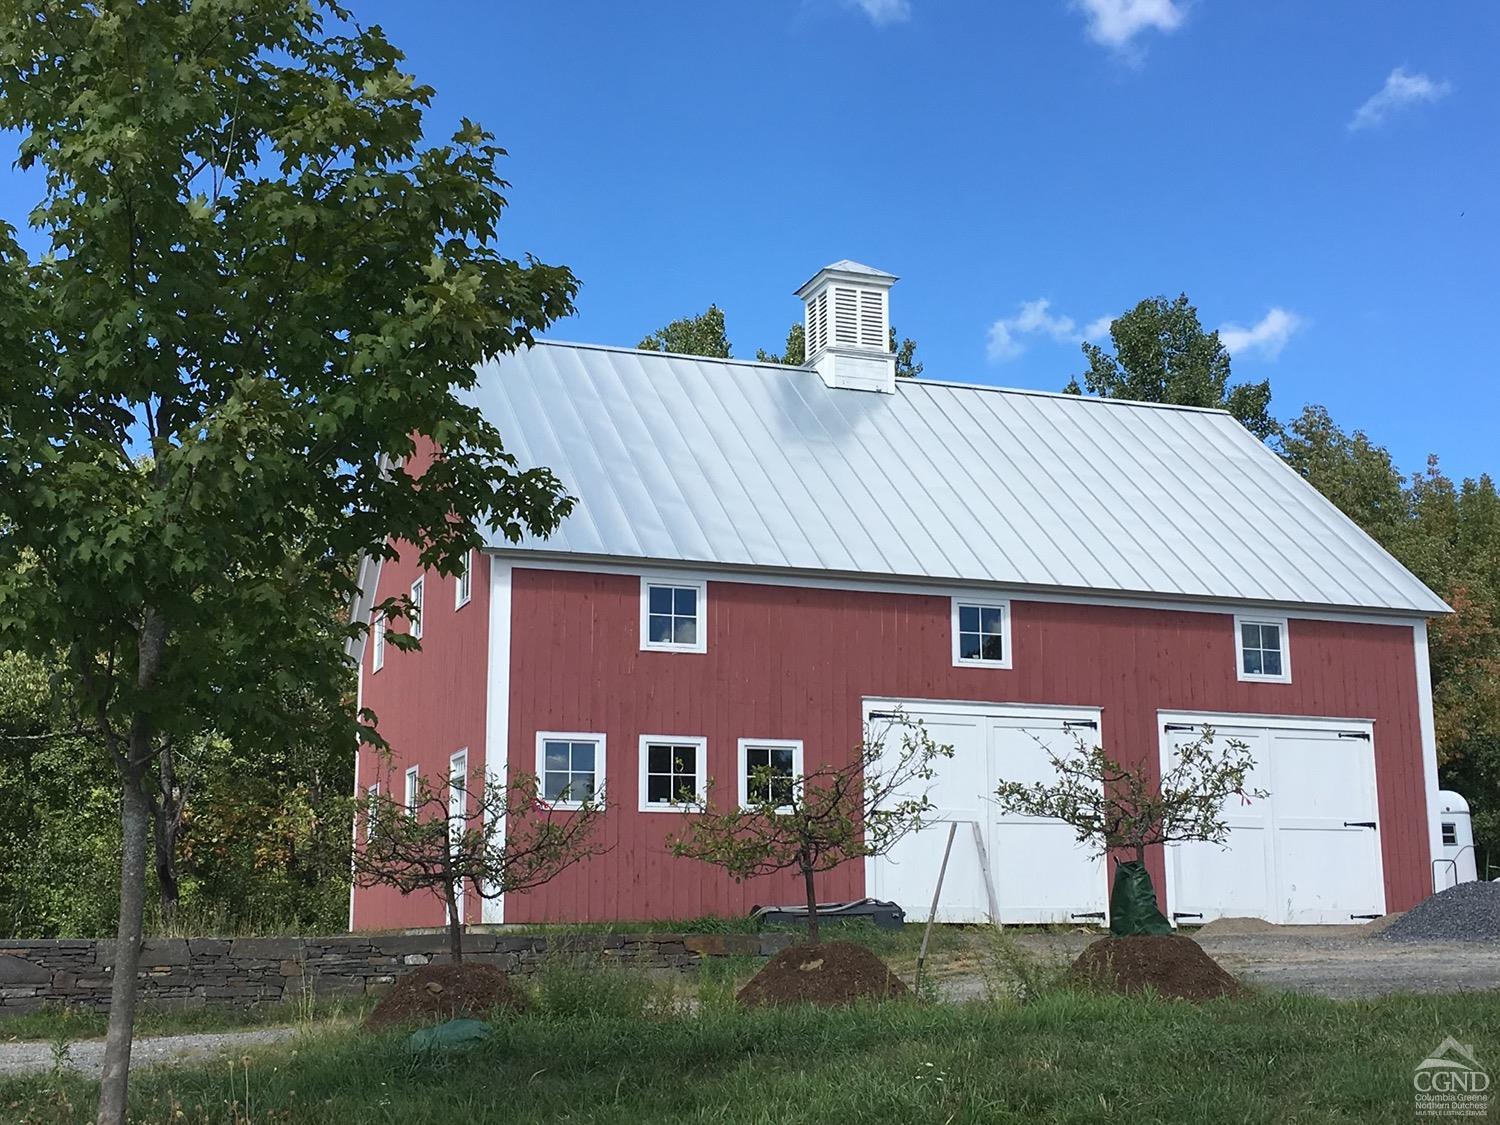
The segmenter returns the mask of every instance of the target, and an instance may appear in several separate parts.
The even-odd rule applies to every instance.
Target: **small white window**
[[[1285,618],[1261,618],[1236,616],[1235,621],[1236,638],[1238,653],[1238,678],[1243,681],[1290,682],[1291,674],[1287,622]]]
[[[640,811],[681,811],[684,804],[703,801],[706,791],[706,739],[701,737],[642,736],[640,740]]]
[[[641,649],[646,650],[693,652],[706,652],[706,620],[707,582],[643,578],[641,602]]]
[[[455,609],[461,608],[470,601],[472,594],[472,553],[465,556],[462,568],[456,577]]]
[[[423,612],[425,577],[418,577],[411,586],[410,598],[412,613],[410,625],[410,635],[415,639],[420,639],[423,634]]]
[[[387,624],[384,614],[376,614],[372,622],[372,643],[373,647],[372,660],[372,670],[377,672],[383,668],[385,656]]]
[[[542,798],[561,808],[577,807],[582,801],[602,793],[605,777],[605,735],[597,733],[539,732],[537,736],[537,776]]]
[[[367,843],[374,835],[376,830],[377,811],[380,794],[380,787],[378,782],[370,785],[367,789],[367,804],[365,830],[365,839]]]
[[[1457,846],[1458,842],[1457,830],[1455,822],[1441,822],[1442,843],[1444,846],[1451,847]]]
[[[982,601],[954,597],[952,601],[952,653],[954,666],[978,666],[994,668],[1008,668],[1012,666],[1011,654],[1010,603],[1004,600]]]
[[[419,780],[420,776],[419,767],[411,766],[405,771],[404,780],[404,805],[408,815],[415,815],[419,789]]]
[[[738,746],[738,770],[740,807],[775,799],[779,807],[787,807],[790,803],[794,781],[803,775],[803,743],[799,740],[740,739]]]

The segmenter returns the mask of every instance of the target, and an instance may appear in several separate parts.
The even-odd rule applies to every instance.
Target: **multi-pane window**
[[[543,733],[538,735],[538,775],[543,798],[550,802],[579,803],[592,797],[602,790],[604,779],[604,736],[595,734],[571,734]]]
[[[1442,822],[1441,826],[1442,840],[1442,845],[1451,847],[1458,845],[1458,838],[1456,824],[1455,822]]]
[[[377,812],[380,793],[380,787],[378,781],[367,787],[367,801],[365,831],[365,839],[367,843],[374,835],[376,830]]]
[[[378,671],[383,668],[386,644],[386,620],[383,614],[377,614],[372,623],[372,643],[373,647],[372,664],[372,671]]]
[[[423,623],[423,610],[425,579],[420,577],[411,585],[410,598],[412,613],[410,628],[410,635],[418,640],[422,637]]]
[[[404,781],[404,805],[408,815],[415,815],[419,788],[419,767],[413,766],[405,770]]]
[[[679,738],[646,736],[641,739],[641,809],[645,811],[668,810],[702,800],[706,785],[706,740],[699,738]]]
[[[1290,678],[1289,660],[1286,650],[1287,626],[1284,620],[1273,620],[1238,618],[1236,622],[1239,648],[1239,674],[1242,679],[1286,680]]]
[[[740,742],[740,793],[742,807],[771,802],[779,807],[791,804],[795,780],[802,774],[802,743],[795,741],[760,741],[747,739]]]
[[[1000,667],[1010,667],[1009,608],[1006,602],[982,602],[963,600],[954,598],[952,610],[953,658],[955,665],[982,665]]]
[[[472,594],[472,557],[466,555],[462,568],[456,576],[456,585],[455,608],[461,608],[470,601]]]
[[[645,580],[642,589],[642,648],[705,652],[705,615],[706,585],[702,583]]]

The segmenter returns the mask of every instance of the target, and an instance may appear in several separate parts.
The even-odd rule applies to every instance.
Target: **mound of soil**
[[[882,961],[865,947],[851,942],[829,942],[816,945],[802,944],[793,945],[776,954],[737,994],[738,1002],[747,1007],[787,1005],[805,1002],[825,1006],[834,1006],[867,999],[909,998],[909,989]]]
[[[1239,997],[1245,994],[1244,986],[1218,964],[1194,940],[1175,934],[1103,938],[1088,945],[1070,968],[1068,975],[1073,982],[1112,992],[1135,994],[1149,990],[1160,996],[1195,1001]]]
[[[1404,913],[1378,935],[1383,940],[1401,942],[1447,941],[1476,942],[1500,942],[1500,883],[1471,881],[1458,884],[1430,897]]]
[[[527,1006],[527,998],[498,967],[482,963],[432,964],[418,968],[397,979],[391,991],[382,998],[366,1019],[366,1026],[373,1029],[420,1023],[435,1023],[462,1017],[483,1018],[498,1010],[521,1011]]]

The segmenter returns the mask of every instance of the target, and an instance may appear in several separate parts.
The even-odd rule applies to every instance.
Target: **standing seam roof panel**
[[[472,396],[523,466],[549,465],[579,501],[556,535],[522,547],[589,556],[966,581],[974,583],[1433,614],[1447,610],[1440,599],[1225,413],[901,379],[895,395],[833,389],[807,369],[579,345],[541,344],[482,366]]]

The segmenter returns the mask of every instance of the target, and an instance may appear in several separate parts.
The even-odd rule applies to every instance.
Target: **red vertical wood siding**
[[[671,857],[667,841],[679,822],[672,814],[638,812],[638,741],[642,734],[706,736],[710,773],[723,793],[735,792],[738,738],[802,738],[809,770],[847,753],[860,742],[861,702],[865,696],[1093,706],[1102,708],[1105,745],[1156,770],[1158,709],[1373,719],[1388,910],[1406,909],[1429,893],[1430,876],[1413,634],[1411,628],[1293,619],[1289,624],[1293,683],[1243,683],[1238,680],[1231,615],[1019,601],[1013,603],[1013,670],[957,668],[952,665],[949,597],[710,582],[706,654],[643,652],[638,645],[640,584],[638,577],[516,568],[513,583],[509,756],[512,770],[534,771],[538,730],[593,731],[608,735],[606,786],[612,804],[602,836],[613,847],[541,888],[505,899],[506,922],[677,919],[745,911],[754,904],[801,901],[792,876],[773,876],[738,886],[713,867]],[[830,901],[864,894],[863,865],[847,865],[825,877],[819,893]],[[438,721],[445,708],[429,699],[412,701],[418,713]],[[1159,888],[1165,886],[1159,848],[1150,861]]]
[[[373,671],[373,644],[366,642],[362,659],[363,704],[377,714],[379,731],[390,745],[389,755],[362,746],[357,757],[357,785],[361,794],[378,779],[383,792],[402,799],[405,769],[416,764],[429,784],[440,785],[447,776],[451,755],[467,748],[470,773],[484,765],[490,586],[488,556],[475,552],[470,601],[455,609],[457,578],[425,571],[422,650],[405,653],[387,644],[382,671]],[[386,886],[355,889],[352,928],[359,930],[441,926],[445,908],[439,898],[423,891],[406,896]],[[420,571],[415,548],[399,543],[400,557],[381,566],[376,601],[408,592]],[[469,893],[464,910],[467,922],[479,922],[481,907]],[[407,470],[420,473],[425,458],[412,458]]]

